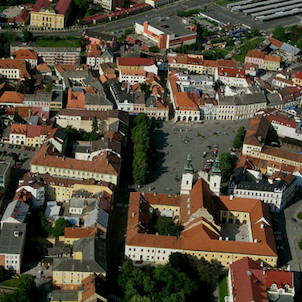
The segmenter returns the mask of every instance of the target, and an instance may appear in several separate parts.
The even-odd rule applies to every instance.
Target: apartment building
[[[234,96],[223,96],[219,95],[218,100],[217,119],[222,120],[236,120],[245,119],[253,117],[255,113],[259,110],[267,108],[267,101],[265,96],[263,92],[259,89],[253,89],[248,93],[241,93]]]
[[[157,8],[161,6],[169,4],[174,2],[176,0],[146,0],[145,3],[150,5],[151,6],[155,8]]]
[[[219,196],[215,206],[206,182],[199,178],[193,186],[188,195],[181,195],[181,203],[178,196],[172,199],[172,195],[162,194],[158,196],[154,193],[135,192],[130,194],[127,230],[126,238],[125,255],[133,261],[147,261],[159,264],[168,262],[170,254],[177,252],[190,254],[199,258],[204,257],[207,261],[216,260],[226,267],[233,262],[248,256],[254,260],[262,261],[273,267],[277,265],[277,255],[272,228],[269,215],[269,208],[259,200],[236,198],[229,196]],[[164,215],[180,220],[184,228],[179,236],[165,236],[150,233],[148,225],[150,224],[149,213],[157,210],[159,204],[165,208]],[[245,226],[248,231],[239,241],[224,231],[224,224],[231,225],[235,223]]]
[[[293,197],[295,192],[296,184],[296,177],[291,174],[279,173],[275,173],[271,176],[267,178],[259,171],[249,169],[237,168],[233,174],[229,183],[229,195],[234,195],[235,197],[246,198],[250,198],[259,199],[265,203],[269,204],[271,212],[280,212]]]
[[[281,59],[281,57],[280,56],[272,55],[265,55],[262,68],[265,70],[267,70],[276,71],[280,69]]]
[[[39,27],[51,29],[63,29],[66,25],[72,10],[72,0],[59,0],[55,6],[53,5],[52,1],[46,0],[37,0],[30,14],[30,26],[35,27]]]
[[[91,237],[85,237],[78,240],[73,243],[73,254],[72,258],[54,258],[52,274],[53,282],[54,287],[58,289],[71,290],[76,290],[82,286],[82,281],[86,278],[94,274],[96,274],[105,277],[107,268],[106,251],[106,244],[105,240]]]
[[[36,47],[39,58],[48,65],[52,66],[61,64],[68,65],[79,65],[80,63],[80,58],[81,48],[79,47]]]
[[[26,224],[24,223],[17,224],[13,223],[4,223],[1,230],[0,237],[0,265],[4,267],[5,269],[10,270],[14,272],[19,275],[21,274],[21,267],[26,236]]]
[[[264,60],[265,56],[265,52],[256,50],[248,50],[248,51],[245,58],[245,64],[249,63],[254,64],[258,66],[258,68],[263,68]],[[269,59],[268,57],[267,59]],[[268,64],[267,66],[269,66]]]
[[[218,67],[215,71],[215,81],[220,81],[225,85],[237,87],[248,87],[249,85],[247,81],[246,76],[245,69],[232,68],[224,67]]]
[[[277,133],[279,137],[283,138],[286,137],[301,141],[302,139],[302,125],[301,120],[298,116],[293,114],[288,111],[269,108],[268,109],[259,111],[259,112],[255,113],[260,116],[264,116],[271,124],[271,125]]]
[[[117,69],[118,71],[123,70],[143,70],[146,72],[153,73],[157,75],[158,73],[158,68],[156,64],[156,60],[151,58],[134,58],[118,57],[117,60]]]
[[[43,174],[48,173],[52,175],[71,178],[73,177],[86,179],[95,178],[96,180],[110,182],[116,185],[117,184],[120,170],[121,160],[119,157],[109,152],[105,152],[92,160],[80,160],[73,158],[63,156],[59,153],[54,152],[54,147],[49,143],[45,143],[37,152],[33,158],[31,164],[31,172]]]
[[[178,70],[181,69],[187,70],[190,72],[195,72],[201,74],[203,73],[203,67],[204,63],[202,55],[186,54],[174,53],[170,53],[172,54],[168,54],[168,66],[170,69],[174,69]]]
[[[97,111],[90,110],[60,109],[58,114],[56,118],[56,123],[63,128],[69,125],[77,129],[83,129],[88,132],[92,132],[92,123],[95,117],[97,118],[99,125],[99,130],[101,133],[105,133],[109,131],[113,131],[120,132],[125,138],[126,136],[129,123],[128,114],[117,110]]]
[[[170,97],[173,105],[174,111],[174,121],[181,122],[200,122],[200,111],[198,106],[190,96],[188,92],[181,91],[181,87],[176,83],[179,81],[178,74],[174,72],[170,74],[168,81],[168,86],[170,93]]]
[[[136,22],[134,26],[136,34],[141,35],[148,40],[153,42],[159,49],[166,49],[183,45],[188,45],[192,44],[196,42],[197,34],[197,26],[187,20],[181,18],[177,16],[171,16],[150,20],[152,21],[142,21]]]
[[[29,49],[27,49],[23,50],[21,49],[16,51],[11,55],[13,55],[15,60],[23,60],[28,62],[32,68],[35,68],[37,65],[38,61],[38,57],[37,52]]]
[[[141,83],[145,82],[147,73],[146,72],[145,70],[134,70],[128,69],[130,70],[124,69],[126,70],[122,69],[123,70],[119,70],[119,80],[122,84],[123,82],[131,84]]]

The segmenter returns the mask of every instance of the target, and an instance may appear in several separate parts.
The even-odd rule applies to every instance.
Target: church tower
[[[181,187],[180,194],[183,195],[189,195],[189,193],[193,186],[193,182],[194,170],[192,164],[192,158],[190,154],[188,154],[187,158],[187,162],[184,166],[184,172],[182,175]]]
[[[222,175],[221,176],[220,161],[219,156],[218,154],[216,158],[210,173],[210,181],[209,186],[210,184],[210,189],[213,195],[219,196],[220,192],[221,181]]]

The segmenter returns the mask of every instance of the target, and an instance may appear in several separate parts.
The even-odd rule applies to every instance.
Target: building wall
[[[195,122],[199,122],[200,120],[200,112],[199,110],[193,111],[195,110],[177,110],[176,108],[175,113],[175,115],[174,120],[178,122],[189,122],[187,123]]]
[[[22,145],[24,144],[26,139],[26,135],[24,134],[11,134],[10,132],[9,137],[9,143],[12,144],[18,145]]]
[[[249,57],[245,57],[245,64],[250,63],[252,64],[256,64],[259,68],[263,68],[264,60],[260,58]]]
[[[47,10],[44,12],[31,12],[30,21],[30,26],[37,27],[63,29],[65,25],[64,15],[60,15],[55,13],[50,12]]]
[[[79,178],[88,179],[93,178],[96,180],[100,180],[108,182],[110,182],[116,185],[118,181],[118,176],[114,175],[96,172],[83,171],[79,170],[74,170],[62,168],[58,166],[59,167],[52,167],[35,165],[31,165],[31,172],[34,173],[39,173],[41,174],[48,173],[51,175],[61,176],[65,177],[74,178]]]
[[[275,129],[278,135],[278,136],[283,137],[287,137],[291,138],[302,141],[302,132],[301,134],[297,133],[295,128],[286,126],[286,125],[279,124],[272,122],[271,123],[272,127]]]
[[[15,79],[20,79],[21,77],[21,71],[19,69],[7,68],[0,68],[0,78]]]
[[[264,60],[263,65],[263,67],[262,68],[266,70],[271,70],[275,71],[279,69],[280,67],[280,62],[270,61],[268,61]]]
[[[94,273],[92,272],[82,272],[72,271],[74,272],[66,271],[53,271],[53,285],[61,289],[71,290],[72,289],[76,289],[81,286],[82,280]]]

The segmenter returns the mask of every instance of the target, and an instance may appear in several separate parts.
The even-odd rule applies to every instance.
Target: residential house
[[[265,70],[269,70],[276,71],[280,69],[281,59],[281,57],[280,56],[272,55],[265,55],[262,68]]]
[[[105,240],[91,237],[85,237],[78,240],[73,243],[73,258],[55,258],[53,261],[53,284],[55,288],[69,290],[77,290],[82,284],[83,280],[91,275],[96,274],[102,276],[106,276],[107,265],[106,260],[106,245]]]
[[[38,60],[38,56],[36,52],[32,50],[26,49],[28,50],[18,50],[13,53],[14,59],[16,60],[20,60],[27,61],[30,65],[33,69],[34,68],[37,66]]]
[[[3,78],[15,80],[30,78],[30,74],[28,70],[28,64],[26,60],[5,59],[0,59],[0,77]]]
[[[117,60],[117,70],[143,70],[147,72],[153,73],[157,75],[158,73],[158,68],[156,65],[156,60],[151,58],[134,58],[118,57]]]
[[[297,73],[293,78],[293,82],[295,85],[302,86],[302,73],[301,71]]]
[[[115,155],[109,152],[105,152],[94,159],[89,161],[80,160],[73,158],[63,156],[59,153],[54,152],[53,146],[48,141],[39,149],[33,158],[31,164],[31,173],[49,173],[50,175],[54,175],[62,177],[74,177],[86,179],[93,178],[107,182],[111,182],[116,185],[118,182],[119,173],[120,171],[121,159]]]
[[[21,267],[26,236],[26,224],[24,223],[17,224],[13,223],[4,223],[1,230],[0,237],[0,265],[4,267],[5,269],[10,270],[14,272],[19,275],[21,274]]]
[[[249,63],[254,64],[255,64],[260,68],[262,69],[263,67],[264,62],[265,58],[265,52],[256,50],[248,50],[248,51],[245,57],[245,64]],[[267,66],[270,66],[269,62],[267,62]],[[267,59],[271,59],[269,56]]]
[[[174,69],[178,70],[181,69],[187,70],[190,72],[195,72],[201,74],[203,73],[203,56],[201,55],[188,54],[172,53],[173,54],[168,54],[168,67]]]
[[[19,224],[24,223],[29,211],[29,206],[28,204],[24,202],[24,200],[15,199],[14,201],[10,202],[7,206],[3,215],[0,222],[1,226],[1,228],[3,227],[4,223],[8,223]]]
[[[231,68],[222,67],[218,67],[215,72],[215,81],[220,81],[225,85],[237,87],[248,87],[249,85],[247,81],[246,76],[245,69]]]

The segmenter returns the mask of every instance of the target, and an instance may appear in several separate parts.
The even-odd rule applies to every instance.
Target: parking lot
[[[165,123],[160,127],[155,130],[152,139],[152,144],[156,151],[151,167],[151,171],[149,179],[149,183],[141,188],[134,188],[142,191],[146,191],[150,190],[163,193],[168,193],[175,194],[180,192],[180,181],[187,155],[191,153],[192,159],[192,163],[195,171],[202,170],[208,158],[203,158],[203,153],[211,151],[214,147],[218,148],[220,154],[224,152],[229,152],[232,145],[233,139],[239,127],[243,125],[247,128],[249,120],[244,120],[240,121],[206,121],[202,124],[190,125],[192,124],[185,124]]]

